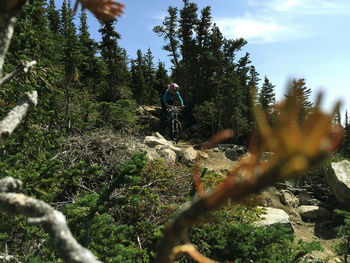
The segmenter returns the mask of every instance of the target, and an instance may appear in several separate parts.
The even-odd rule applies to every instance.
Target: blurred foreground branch
[[[5,58],[14,30],[14,26],[16,22],[16,17],[26,2],[26,0],[0,0],[0,80],[2,77],[2,71]]]
[[[11,214],[20,215],[24,215],[29,217],[28,222],[30,224],[42,224],[47,231],[52,237],[55,248],[66,262],[77,263],[97,263],[99,262],[89,250],[82,247],[75,239],[72,235],[67,225],[64,215],[50,206],[45,202],[28,197],[22,194],[6,192],[9,190],[18,190],[21,183],[17,180],[10,177],[5,178],[0,180],[0,210]]]
[[[0,121],[0,145],[3,144],[4,140],[9,137],[20,122],[30,109],[34,107],[37,103],[38,95],[36,91],[31,91],[33,92],[28,92],[24,94],[22,98],[18,101],[16,106],[10,111],[4,119]]]
[[[8,82],[19,73],[22,72],[27,73],[31,68],[35,66],[37,62],[36,61],[33,61],[29,62],[25,62],[18,65],[17,69],[7,75],[1,79],[0,80],[0,86]]]

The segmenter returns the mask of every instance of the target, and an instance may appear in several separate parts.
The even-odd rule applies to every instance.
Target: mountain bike
[[[167,111],[168,111],[167,118],[167,126],[170,127],[170,133],[171,139],[175,141],[176,143],[181,139],[182,135],[182,125],[180,121],[179,120],[180,111],[185,107],[183,106],[178,106],[170,105],[170,106]]]

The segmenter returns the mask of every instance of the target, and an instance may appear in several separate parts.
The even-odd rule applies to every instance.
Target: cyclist
[[[167,116],[167,110],[170,106],[175,105],[176,99],[177,99],[180,105],[183,106],[184,106],[184,104],[181,96],[178,90],[179,90],[179,86],[175,83],[171,83],[167,89],[163,92],[161,101],[162,107],[162,111],[161,124],[163,128],[165,124],[166,114]]]

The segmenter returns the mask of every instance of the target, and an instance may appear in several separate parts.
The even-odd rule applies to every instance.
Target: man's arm
[[[177,91],[176,93],[182,107],[184,104],[182,98],[179,92]]]
[[[167,100],[168,90],[167,88],[162,97],[162,100],[165,106],[168,107]]]

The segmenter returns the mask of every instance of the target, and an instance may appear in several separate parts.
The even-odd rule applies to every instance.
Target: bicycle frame
[[[180,138],[182,134],[182,127],[181,123],[178,118],[180,109],[184,108],[181,106],[171,106],[168,110],[169,115],[168,118],[169,123],[170,121],[171,127],[171,135],[173,140],[177,142]]]

